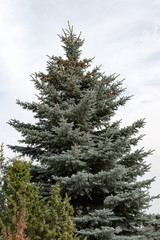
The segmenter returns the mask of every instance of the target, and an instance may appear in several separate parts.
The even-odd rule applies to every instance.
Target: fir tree
[[[76,230],[75,225],[73,222],[73,215],[74,211],[72,206],[70,204],[70,198],[66,195],[64,199],[60,196],[60,189],[58,185],[51,191],[51,195],[50,199],[47,203],[38,194],[38,189],[33,186],[30,182],[30,164],[28,164],[19,160],[14,160],[13,165],[9,169],[3,178],[4,183],[2,188],[4,193],[5,199],[5,205],[3,205],[3,214],[1,214],[0,223],[0,239],[5,240],[20,240],[24,239],[41,240],[79,240],[76,237]]]
[[[144,120],[135,121],[131,126],[121,127],[120,121],[114,121],[112,119],[119,107],[124,105],[130,98],[121,94],[125,91],[122,86],[123,81],[119,80],[115,74],[107,76],[100,71],[100,67],[90,68],[93,59],[80,59],[81,53],[80,47],[85,43],[80,37],[73,33],[73,29],[69,24],[69,29],[63,30],[64,34],[60,36],[65,52],[66,58],[51,56],[47,62],[47,73],[40,72],[32,75],[32,80],[35,84],[35,88],[39,91],[37,102],[23,102],[17,99],[17,103],[24,109],[32,111],[36,121],[34,124],[28,123],[24,123],[14,119],[10,120],[9,124],[22,134],[21,146],[9,146],[14,151],[29,156],[32,160],[36,160],[38,164],[32,167],[33,181],[40,184],[41,188],[41,194],[48,197],[51,188],[58,181],[64,194],[66,191],[71,198],[71,202],[74,207],[76,218],[75,220],[79,231],[80,239],[87,235],[89,240],[105,240],[109,239],[122,240],[144,239],[144,233],[142,229],[144,218],[144,210],[149,207],[151,198],[148,192],[151,182],[155,179],[138,181],[150,168],[144,160],[152,151],[145,152],[143,149],[132,150],[138,143],[142,136],[137,135],[139,131],[144,125]]]
[[[9,167],[7,171],[4,175],[2,179],[3,182],[2,189],[3,194],[4,198],[4,204],[1,204],[1,208],[3,209],[0,220],[1,220],[0,228],[2,229],[2,234],[3,238],[1,239],[16,239],[18,240],[18,235],[20,235],[23,239],[27,239],[25,235],[24,230],[26,227],[26,218],[25,220],[26,212],[26,193],[30,177],[29,175],[29,171],[30,167],[26,165],[25,165],[18,160],[15,160],[12,166]]]

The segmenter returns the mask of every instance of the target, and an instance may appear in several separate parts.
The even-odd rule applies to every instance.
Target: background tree
[[[2,190],[3,182],[3,177],[5,173],[6,167],[5,159],[4,154],[4,147],[3,142],[0,147],[0,239],[2,239],[2,237],[6,239],[7,239],[7,235],[5,230],[5,226],[2,221],[2,217],[4,216],[5,200],[5,196]]]
[[[63,200],[60,194],[60,189],[57,184],[53,191],[51,192],[51,199],[46,203],[38,194],[38,189],[33,186],[30,182],[30,164],[28,164],[19,160],[14,160],[12,164],[6,173],[3,178],[4,183],[2,188],[4,193],[5,199],[5,205],[3,205],[3,214],[1,214],[0,224],[1,234],[0,239],[7,240],[18,240],[22,239],[43,240],[69,240],[78,240],[75,234],[76,232],[75,225],[73,222],[73,207],[70,205],[68,195]]]
[[[112,119],[119,107],[124,105],[131,98],[121,95],[124,91],[121,80],[115,74],[108,76],[100,72],[100,67],[95,67],[92,71],[90,67],[93,59],[86,59],[80,60],[81,52],[80,48],[84,42],[80,37],[73,33],[73,29],[69,24],[69,29],[63,30],[64,35],[60,36],[65,52],[66,58],[58,57],[54,56],[50,57],[47,63],[47,73],[40,72],[32,75],[32,80],[35,84],[35,88],[39,91],[37,102],[23,102],[17,99],[17,102],[22,108],[33,111],[36,122],[34,124],[24,123],[14,119],[9,121],[9,124],[22,134],[23,139],[19,141],[24,145],[16,146],[10,146],[11,149],[24,155],[28,155],[32,160],[36,160],[38,164],[32,167],[33,181],[40,184],[42,196],[49,196],[50,189],[58,181],[64,194],[66,191],[71,198],[71,202],[74,207],[76,217],[76,221],[80,238],[87,235],[89,240],[112,239],[131,239],[144,239],[144,233],[142,230],[145,209],[149,207],[151,199],[148,192],[151,182],[155,179],[138,181],[151,167],[145,163],[144,158],[151,154],[151,150],[146,152],[142,149],[132,150],[138,143],[142,136],[137,135],[139,131],[144,125],[144,120],[135,121],[131,126],[121,127],[120,122]]]
[[[2,187],[3,195],[5,200],[5,204],[2,205],[3,213],[2,211],[1,217],[2,227],[5,226],[5,235],[11,239],[16,239],[16,237],[17,233],[21,233],[21,237],[24,237],[24,239],[28,239],[26,238],[25,237],[24,230],[26,227],[26,221],[25,217],[26,213],[26,199],[27,183],[28,185],[30,179],[29,172],[29,165],[22,163],[20,162],[22,161],[15,160],[12,166],[10,166],[6,173],[4,175],[2,179],[3,183]],[[19,229],[20,227],[21,225],[21,230]]]

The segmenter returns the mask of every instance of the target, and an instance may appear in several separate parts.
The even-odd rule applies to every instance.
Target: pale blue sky
[[[76,34],[82,31],[82,36],[85,40],[82,57],[94,57],[93,66],[102,64],[102,71],[105,71],[107,75],[114,73],[121,74],[120,78],[125,78],[124,85],[127,89],[126,93],[134,96],[124,108],[119,109],[116,118],[123,118],[123,125],[130,124],[134,121],[141,118],[146,118],[147,123],[142,132],[146,135],[140,145],[145,147],[146,150],[151,149],[155,149],[154,154],[147,159],[147,163],[152,163],[151,171],[146,176],[151,177],[156,176],[156,181],[152,186],[151,193],[156,194],[160,193],[159,187],[160,183],[160,129],[159,125],[160,121],[160,16],[160,0],[154,0],[76,0],[2,0],[0,2],[0,101],[1,114],[0,125],[0,142],[7,144],[15,144],[20,137],[20,135],[6,123],[9,119],[14,118],[27,122],[34,120],[31,113],[23,110],[15,103],[16,99],[31,101],[35,99],[36,92],[30,79],[30,74],[37,71],[45,71],[46,63],[47,59],[46,55],[64,55],[58,35],[62,33],[62,28],[66,28],[68,19],[72,25],[73,23]],[[160,200],[155,200],[150,210],[152,212],[160,212]],[[14,155],[5,146],[5,155],[11,157]]]

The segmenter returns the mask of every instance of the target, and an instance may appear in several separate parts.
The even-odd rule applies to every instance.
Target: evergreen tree
[[[27,185],[29,182],[30,177],[29,175],[29,171],[30,167],[26,165],[25,165],[18,160],[15,160],[12,166],[9,167],[7,172],[4,175],[2,179],[3,183],[2,188],[4,199],[4,204],[0,207],[4,210],[3,211],[1,215],[1,222],[0,227],[2,230],[2,234],[3,238],[1,239],[16,239],[17,233],[21,234],[22,239],[26,237],[24,233],[24,229],[26,228],[26,218],[25,220],[26,212],[26,199]]]
[[[5,165],[4,161],[5,163],[4,150],[4,146],[5,145],[1,144],[0,151],[0,239],[2,239],[2,236],[6,238],[7,238],[7,236],[5,230],[5,226],[2,221],[2,216],[4,216],[5,198],[4,194],[2,190],[3,182],[3,177],[5,170],[4,171]]]
[[[81,239],[85,236],[90,240],[105,240],[109,239],[122,240],[144,239],[144,233],[142,229],[143,222],[145,217],[144,212],[149,206],[151,198],[148,192],[151,182],[155,179],[138,181],[150,168],[143,159],[151,153],[151,151],[146,152],[142,149],[132,150],[138,143],[142,136],[137,135],[139,131],[144,125],[144,120],[135,121],[131,126],[121,127],[121,121],[115,121],[112,119],[119,107],[124,105],[131,98],[121,95],[124,91],[121,80],[115,74],[108,76],[100,72],[100,67],[90,68],[93,59],[80,59],[81,53],[80,47],[85,43],[80,37],[73,33],[73,28],[69,26],[69,29],[63,30],[64,35],[60,36],[65,52],[66,58],[51,56],[47,62],[47,73],[40,72],[32,75],[32,80],[35,84],[35,88],[39,91],[37,102],[23,102],[17,99],[17,103],[24,109],[31,110],[34,114],[36,121],[34,124],[28,123],[24,123],[14,119],[9,121],[9,124],[22,134],[21,146],[9,146],[14,151],[29,156],[32,160],[36,160],[38,164],[32,167],[33,181],[40,184],[42,196],[48,196],[51,188],[58,181],[64,194],[66,191],[71,198],[71,202],[74,207],[79,235]]]
[[[24,239],[41,240],[78,240],[75,234],[76,232],[75,225],[73,222],[73,207],[70,205],[68,195],[63,200],[60,194],[60,189],[58,185],[52,190],[50,199],[46,204],[44,201],[38,194],[38,189],[33,186],[30,182],[30,164],[25,163],[18,160],[14,160],[13,165],[9,169],[3,178],[4,183],[2,188],[4,193],[5,199],[5,205],[3,205],[3,214],[1,214],[0,223],[0,239],[5,240],[20,240]]]

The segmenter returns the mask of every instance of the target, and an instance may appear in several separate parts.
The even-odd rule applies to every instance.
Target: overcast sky
[[[6,123],[9,119],[14,118],[27,122],[33,121],[32,114],[16,105],[16,99],[27,101],[31,101],[35,99],[36,92],[30,77],[31,73],[39,71],[45,71],[47,58],[46,55],[63,55],[60,40],[57,34],[62,34],[62,29],[67,27],[68,19],[77,34],[82,30],[82,36],[85,40],[82,57],[94,57],[93,66],[102,64],[102,70],[108,75],[115,72],[120,75],[120,79],[125,78],[124,85],[127,89],[125,94],[134,95],[124,108],[120,108],[115,118],[123,118],[123,125],[127,125],[141,118],[146,118],[146,125],[141,133],[147,134],[139,146],[144,146],[146,150],[151,149],[155,149],[153,155],[147,158],[147,162],[152,164],[151,171],[145,176],[148,178],[156,176],[156,180],[152,185],[151,194],[160,194],[160,98],[160,0],[44,0],[0,0],[0,107],[1,111],[0,126],[0,142],[4,142],[5,145],[10,144],[15,144],[20,137],[20,135]],[[160,200],[155,200],[149,212],[160,212]],[[9,157],[15,156],[10,150],[5,147],[5,155]]]

